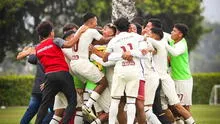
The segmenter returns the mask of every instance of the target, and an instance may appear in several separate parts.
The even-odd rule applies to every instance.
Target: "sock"
[[[61,117],[54,115],[53,116],[53,117],[50,122],[49,124],[59,124],[62,118],[63,117]]]
[[[151,124],[161,124],[161,123],[155,114],[154,113],[153,114],[152,107],[146,107],[148,106],[144,107],[145,111],[146,118],[148,123]]]
[[[96,93],[98,92],[93,91],[90,97],[86,103],[86,106],[89,108],[91,108],[94,102],[96,102],[96,101],[100,96],[100,94]]]
[[[83,102],[85,105],[88,101],[89,97],[89,92],[87,91],[86,90],[83,94]]]
[[[181,118],[177,117],[176,120],[176,124],[184,124],[184,122]]]
[[[127,124],[133,124],[134,122],[136,112],[136,108],[135,101],[136,103],[136,98],[128,98],[127,96],[127,104],[126,102],[127,106]]]
[[[83,122],[83,116],[82,111],[76,111],[76,115],[74,120],[74,124],[82,124]]]
[[[92,124],[101,124],[101,120],[98,118],[91,123]]]
[[[194,124],[195,122],[193,118],[191,117],[193,116],[189,117],[189,118],[185,120],[186,124]]]
[[[112,98],[110,107],[109,112],[109,124],[115,124],[118,112],[118,106],[120,102],[120,99],[113,99]]]

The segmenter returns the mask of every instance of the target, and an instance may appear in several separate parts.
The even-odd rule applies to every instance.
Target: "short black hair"
[[[154,27],[158,28],[162,28],[162,24],[160,20],[161,19],[156,18],[152,18],[147,21],[150,22],[151,22]]]
[[[142,31],[142,26],[138,23],[134,23],[137,29],[137,34],[141,35]]]
[[[126,31],[127,32],[129,28],[130,23],[127,18],[123,17],[122,17],[118,19],[114,22],[115,27],[116,26],[118,30],[118,31],[123,32],[121,31]]]
[[[65,24],[63,28],[63,33],[67,32],[68,31],[73,29],[74,28],[78,29],[79,27],[79,26],[73,23],[67,23],[69,24]]]
[[[64,34],[62,38],[65,40],[67,37],[77,32],[74,32],[76,31],[70,30],[65,33]]]
[[[163,30],[160,28],[158,28],[154,27],[150,29],[152,33],[154,33],[158,35],[158,37],[159,35],[161,40],[163,37]]]
[[[134,18],[131,22],[133,23],[137,23],[141,25],[141,26],[144,25],[144,21],[143,17],[138,16]]]
[[[176,28],[183,34],[183,36],[184,38],[187,34],[189,29],[187,25],[182,23],[177,23],[173,26]]]
[[[96,17],[96,15],[90,12],[87,12],[83,17],[83,23],[87,22],[89,19]]]
[[[107,26],[112,29],[114,34],[112,35],[115,35],[117,31],[117,29],[115,25],[111,23],[109,23],[104,26]]]
[[[42,38],[47,38],[49,36],[53,29],[53,24],[49,21],[44,21],[42,22],[38,25],[36,29],[38,34],[42,40]]]

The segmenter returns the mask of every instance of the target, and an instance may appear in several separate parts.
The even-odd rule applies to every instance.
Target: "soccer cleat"
[[[82,108],[82,112],[85,120],[91,123],[92,122],[97,118],[96,116],[92,111],[92,110],[85,105],[83,105]]]

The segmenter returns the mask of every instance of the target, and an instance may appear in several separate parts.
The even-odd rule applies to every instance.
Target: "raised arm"
[[[20,52],[19,52],[16,58],[18,60],[22,59],[27,56],[31,54],[35,54],[35,48],[33,47],[26,47]]]
[[[99,40],[95,40],[91,43],[94,45],[104,45],[109,43],[109,41],[113,38],[111,37],[103,37]]]
[[[68,40],[65,42],[64,42],[62,47],[65,48],[69,48],[73,46],[73,45],[77,43],[82,33],[86,31],[88,28],[87,26],[83,25],[78,29],[78,30],[74,36],[74,37],[69,40]]]

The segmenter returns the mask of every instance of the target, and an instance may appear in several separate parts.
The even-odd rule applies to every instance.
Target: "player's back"
[[[143,42],[143,37],[139,35],[134,33],[123,32],[121,33],[115,37],[109,45],[110,45],[114,46],[112,48],[113,52],[120,53],[122,53],[128,51],[135,50],[139,50],[139,44],[142,40]],[[138,71],[142,71],[141,64],[139,63],[141,63],[139,58],[134,57],[132,61],[122,60],[117,61],[115,65],[114,72],[119,73],[126,75],[128,73],[132,73]]]

